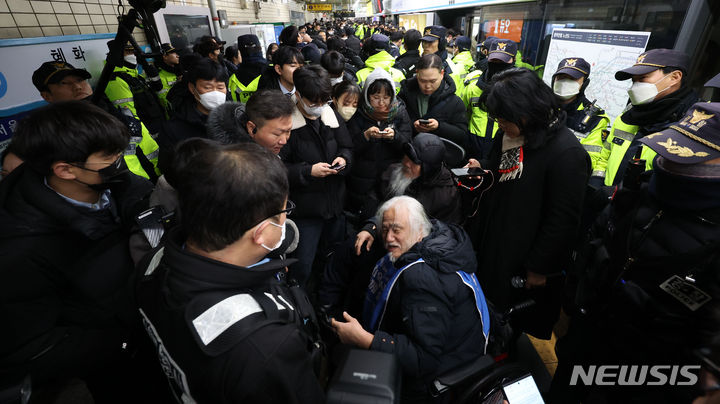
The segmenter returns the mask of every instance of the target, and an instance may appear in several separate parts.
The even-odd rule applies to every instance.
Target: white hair
[[[408,220],[411,233],[415,236],[419,236],[423,238],[429,235],[432,228],[432,225],[422,205],[415,199],[411,197],[402,195],[394,197],[388,200],[381,205],[376,215],[377,223],[381,226],[384,214],[389,209],[394,207],[406,210],[408,214]]]

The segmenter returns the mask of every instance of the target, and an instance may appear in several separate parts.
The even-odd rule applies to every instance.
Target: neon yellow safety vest
[[[150,179],[151,177],[143,168],[135,153],[136,148],[140,147],[144,155],[152,164],[157,175],[161,174],[157,167],[158,159],[159,147],[157,143],[143,123],[141,121],[141,137],[137,137],[133,136],[127,148],[124,153],[124,158],[129,170],[135,174],[145,178]],[[127,82],[118,77],[109,81],[105,91],[105,94],[115,107],[121,110],[132,114],[135,119],[139,119],[135,108],[133,94]],[[134,78],[140,76],[137,70],[122,66],[123,67],[116,67],[114,71],[126,73]]]
[[[129,170],[133,173],[147,179],[151,179],[151,177],[142,166],[136,154],[137,147],[140,147],[141,150],[146,159],[152,163],[155,173],[154,177],[161,175],[161,173],[158,167],[159,147],[157,143],[150,134],[144,124],[141,123],[141,137],[131,136],[130,142],[124,153],[124,159]]]
[[[452,60],[455,65],[460,69],[464,71],[466,74],[474,70],[475,62],[470,51],[462,51],[455,56]]]
[[[634,125],[630,125],[622,121],[622,114],[614,120],[609,136],[604,144],[604,149],[603,153],[607,156],[607,166],[605,180],[605,186],[612,186],[617,175],[625,175],[617,172],[621,164],[626,153],[639,129],[639,126]],[[642,149],[640,158],[646,160],[646,171],[652,169],[652,163],[656,153],[651,149],[643,145],[639,145]]]
[[[257,91],[259,82],[261,77],[262,76],[258,76],[246,86],[241,83],[237,78],[235,74],[230,77],[228,85],[233,101],[237,102],[246,103],[252,94]]]
[[[159,75],[163,88],[157,92],[160,103],[165,107],[166,111],[169,111],[169,107],[167,99],[167,94],[172,87],[177,81],[177,75],[162,69],[159,69]]]
[[[455,94],[461,97],[465,86],[464,82],[469,72],[473,70],[475,63],[470,52],[468,51],[464,51],[455,56],[452,60],[451,68],[453,69],[453,73],[450,75],[454,82],[455,82],[456,88]]]
[[[467,75],[464,84],[464,89],[460,98],[462,99],[465,105],[468,118],[469,128],[470,132],[480,137],[486,137],[486,133],[488,124],[488,113],[480,107],[480,98],[483,91],[477,84],[482,74],[481,70],[475,70]],[[494,138],[499,127],[492,121],[492,132],[491,137]]]
[[[522,54],[519,50],[516,52],[515,63],[516,67],[523,67],[535,72],[540,76],[538,77],[542,78],[544,70],[544,65],[536,66],[534,66],[528,63],[523,62],[522,59]]]
[[[607,165],[607,161],[606,150],[603,145],[603,136],[607,131],[611,119],[604,113],[596,115],[601,118],[595,126],[587,132],[583,133],[570,128],[573,132],[591,158],[593,171],[591,176],[605,177]],[[577,109],[579,111],[584,111],[584,106],[581,102]]]
[[[115,78],[109,81],[105,90],[105,94],[115,107],[122,109],[126,109],[130,110],[135,118],[139,118],[134,103],[134,96],[127,82],[121,78],[116,76]],[[123,66],[119,66],[114,69],[114,72],[118,72],[125,73],[136,78],[140,75],[136,69]]]
[[[377,68],[380,68],[388,72],[393,80],[396,84],[396,94],[399,93],[401,86],[400,84],[405,78],[404,74],[399,70],[392,67],[396,61],[387,51],[381,51],[369,57],[365,62],[366,67],[358,71],[356,75],[358,81],[358,85],[362,88],[365,80],[370,73]]]

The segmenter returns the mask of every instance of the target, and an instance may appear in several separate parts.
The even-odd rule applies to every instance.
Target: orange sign
[[[487,21],[483,25],[483,30],[486,36],[493,36],[498,38],[511,40],[519,43],[521,40],[523,24],[523,20],[499,19]]]

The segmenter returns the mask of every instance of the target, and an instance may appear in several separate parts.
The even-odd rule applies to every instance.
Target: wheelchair
[[[491,336],[489,342],[489,353],[472,362],[438,376],[432,382],[431,393],[439,402],[458,404],[527,404],[544,403],[533,374],[527,365],[517,360],[515,344],[517,343],[508,324],[513,314],[520,312],[534,305],[535,301],[525,301],[515,305],[503,313],[496,314],[491,327]],[[352,349],[334,375],[328,389],[327,404],[374,402],[372,403],[405,404],[400,397],[401,385],[401,372],[394,355],[386,353]]]

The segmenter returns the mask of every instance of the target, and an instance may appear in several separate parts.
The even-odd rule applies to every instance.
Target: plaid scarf
[[[382,122],[384,121],[389,123],[393,121],[398,112],[399,104],[396,96],[391,104],[387,113],[381,113],[377,111],[368,103],[362,103],[361,108],[367,116],[373,120]]]
[[[500,174],[499,182],[504,182],[510,180],[516,179],[521,177],[523,169],[523,163],[524,157],[523,146],[525,142],[524,137],[520,136],[512,138],[503,134],[502,145],[502,151],[500,163],[498,171]]]

